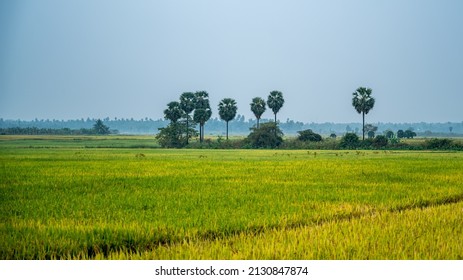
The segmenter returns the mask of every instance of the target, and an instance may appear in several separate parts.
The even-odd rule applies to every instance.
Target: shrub
[[[181,148],[187,145],[186,136],[186,124],[175,122],[177,123],[171,122],[167,127],[163,128],[159,128],[159,133],[155,137],[158,141],[161,147],[168,148]],[[189,128],[189,137],[195,136],[198,132],[196,130]]]
[[[299,134],[298,139],[298,140],[303,141],[308,141],[317,142],[322,141],[322,136],[314,132],[310,129],[306,129],[308,130],[298,131]]]
[[[248,144],[253,148],[275,148],[279,146],[283,143],[283,133],[274,122],[270,122],[268,123],[264,123],[259,126],[259,128],[255,127],[251,128],[251,133],[247,137],[245,141],[247,145]]]
[[[453,145],[453,141],[449,139],[441,139],[433,138],[435,139],[426,140],[424,146],[425,144],[425,148],[430,149],[451,149]]]
[[[382,148],[386,147],[388,143],[388,139],[387,137],[382,135],[377,135],[373,141],[373,146],[376,148]]]
[[[354,149],[358,147],[360,143],[359,138],[355,133],[346,133],[341,139],[340,146],[341,148]]]

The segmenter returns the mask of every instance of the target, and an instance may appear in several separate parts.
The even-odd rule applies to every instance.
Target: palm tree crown
[[[275,124],[276,122],[276,116],[279,111],[282,107],[284,103],[282,92],[278,91],[272,91],[268,97],[267,104],[269,108],[271,108],[275,116]]]
[[[168,108],[165,110],[164,111],[165,118],[170,120],[171,122],[175,123],[182,117],[184,113],[182,109],[181,108],[180,103],[176,101],[174,101],[167,104]]]
[[[228,122],[234,119],[236,115],[237,109],[236,101],[233,99],[229,98],[225,98],[218,104],[219,110],[219,114],[220,118],[226,122],[226,137],[228,140]]]
[[[251,108],[251,110],[254,114],[257,120],[257,129],[259,126],[259,121],[262,115],[266,110],[266,105],[265,101],[261,98],[260,97],[256,97],[252,99],[252,103],[250,104]]]
[[[375,99],[371,96],[372,92],[372,88],[359,87],[353,94],[352,104],[356,111],[360,114],[362,114],[363,124],[362,128],[363,134],[363,141],[365,137],[365,115],[369,113],[372,108],[373,108],[375,103]]]

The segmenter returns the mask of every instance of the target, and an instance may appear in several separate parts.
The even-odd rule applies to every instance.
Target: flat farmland
[[[256,150],[177,150],[130,148],[85,148],[85,141],[77,146],[68,143],[74,139],[27,139],[27,144],[17,144],[24,140],[2,137],[0,144],[0,259],[463,259],[463,152],[451,152]],[[98,139],[89,138],[93,146],[98,146]],[[143,145],[149,145],[148,139],[141,139]],[[137,141],[129,139],[135,147]]]

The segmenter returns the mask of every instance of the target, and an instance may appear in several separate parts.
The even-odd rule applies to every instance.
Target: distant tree
[[[262,115],[266,110],[266,105],[265,101],[261,98],[260,97],[256,97],[252,99],[252,103],[250,104],[251,108],[251,110],[254,114],[257,120],[257,128],[259,128],[259,122]]]
[[[174,123],[175,123],[182,117],[184,113],[182,109],[181,108],[180,103],[176,101],[173,101],[167,104],[168,108],[164,110],[164,114],[165,118],[169,120]]]
[[[385,137],[388,139],[390,139],[394,138],[394,132],[390,130],[387,130],[385,133]]]
[[[209,102],[209,97],[207,92],[205,91],[199,91],[195,93],[195,107],[194,114],[193,118],[196,123],[199,123],[200,127],[200,142],[202,143],[204,139],[204,127],[205,123],[209,120],[212,114],[212,113]]]
[[[398,130],[397,133],[397,138],[399,138],[400,139],[405,137],[405,134],[403,130]]]
[[[387,136],[379,135],[378,136],[377,135],[373,141],[373,143],[374,147],[378,148],[382,148],[387,146],[388,142],[388,140]]]
[[[404,137],[408,139],[412,139],[416,136],[418,135],[413,131],[409,129],[404,132]]]
[[[261,124],[259,128],[255,127],[251,128],[251,132],[248,136],[245,141],[254,148],[275,148],[279,146],[283,143],[283,133],[278,127],[275,123],[270,122]]]
[[[155,137],[160,145],[165,148],[179,148],[183,147],[187,144],[186,140],[187,136],[187,128],[185,123],[179,122],[172,122],[164,128],[159,128],[159,133]],[[195,135],[196,131],[190,128],[188,134],[191,135]]]
[[[359,137],[354,133],[346,133],[341,139],[340,146],[341,148],[354,149],[358,147],[359,145]]]
[[[370,138],[374,138],[375,136],[376,130],[377,132],[378,127],[371,124],[366,124],[365,127],[365,131],[367,134],[369,139]]]
[[[236,101],[233,99],[229,98],[225,98],[218,104],[219,114],[220,118],[226,122],[226,138],[228,141],[228,131],[229,131],[228,127],[229,121],[233,120],[235,117],[237,112],[237,108]]]
[[[371,139],[375,137],[375,131],[370,130],[371,131],[368,131],[367,135],[369,136],[367,137]]]
[[[335,133],[331,133],[330,136],[330,138],[335,139],[337,138],[337,135]]]
[[[373,108],[375,103],[375,99],[371,96],[372,92],[372,88],[359,87],[353,94],[352,104],[353,106],[360,115],[361,112],[362,116],[362,123],[363,141],[365,138],[365,115],[369,113],[369,111]]]
[[[311,129],[306,129],[308,130],[298,131],[299,134],[298,139],[298,140],[302,141],[306,141],[317,142],[322,141],[322,139],[321,135],[318,134],[313,132]]]
[[[277,122],[277,114],[282,107],[284,103],[284,99],[281,91],[271,91],[269,95],[267,100],[267,104],[270,109],[272,109],[273,112],[275,117],[275,125]]]
[[[95,124],[94,123],[93,130],[94,130],[96,134],[103,135],[109,134],[110,132],[109,127],[103,124],[104,123],[100,120],[102,119],[98,119]]]
[[[449,128],[450,133],[454,132],[453,131],[453,127],[451,125]]]
[[[188,144],[189,140],[189,123],[190,115],[193,111],[195,108],[195,94],[191,92],[184,92],[180,97],[180,106],[183,111],[185,115],[186,123],[186,130],[187,134],[186,139],[186,144]]]

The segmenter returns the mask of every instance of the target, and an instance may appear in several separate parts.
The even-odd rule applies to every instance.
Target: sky
[[[305,122],[361,122],[361,117],[352,106],[352,93],[359,87],[370,87],[377,102],[367,117],[367,122],[463,122],[463,1],[457,0],[336,0],[319,1],[281,0],[135,0],[130,1],[108,0],[1,0],[0,5],[0,118],[29,120],[33,119],[128,118],[162,118],[167,103],[178,99],[182,92],[206,90],[209,94],[214,117],[218,117],[217,105],[223,97],[237,100],[238,114],[253,118],[249,105],[253,97],[267,98],[271,90],[283,92],[285,103],[277,118],[284,121],[290,119]],[[262,118],[273,118],[271,110],[267,109]]]

